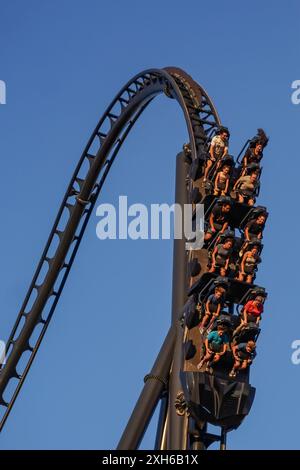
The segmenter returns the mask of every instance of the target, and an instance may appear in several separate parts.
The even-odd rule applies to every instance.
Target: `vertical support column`
[[[161,398],[159,418],[158,421],[156,437],[155,442],[155,450],[161,450],[165,445],[164,440],[165,442],[165,432],[167,420],[168,400],[168,394],[167,390],[165,391],[164,391]]]
[[[175,347],[172,366],[169,383],[168,427],[167,440],[169,450],[182,450],[186,449],[187,433],[187,420],[186,416],[180,416],[176,413],[175,402],[178,392],[182,390],[180,379],[180,373],[182,358],[183,330],[178,319],[183,306],[186,301],[187,283],[187,259],[185,245],[185,240],[182,220],[182,233],[183,235],[181,239],[174,239],[173,260],[172,306],[172,324],[176,331],[176,336]],[[182,214],[184,214],[184,204],[188,204],[188,198],[186,184],[187,166],[184,159],[184,153],[177,154],[176,167],[175,203],[182,205]]]
[[[204,441],[204,437],[207,431],[207,424],[203,422],[203,426],[201,430],[195,421],[191,416],[189,419],[189,449],[192,450],[206,450],[206,445]]]
[[[164,389],[167,382],[172,360],[174,348],[175,334],[174,328],[171,327],[160,351],[158,355],[155,363],[146,381],[137,403],[134,409],[118,445],[117,450],[137,450],[142,439]]]
[[[227,434],[223,427],[222,428],[221,433],[220,450],[226,450],[227,442]]]

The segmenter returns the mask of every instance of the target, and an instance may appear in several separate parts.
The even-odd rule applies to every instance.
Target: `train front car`
[[[256,136],[247,142],[236,161],[228,152],[230,134],[227,128],[220,126],[207,142],[205,161],[205,165],[190,168],[188,180],[188,191],[196,212],[196,203],[204,204],[205,229],[204,242],[202,249],[190,250],[188,254],[188,271],[187,275],[188,297],[181,316],[182,324],[185,330],[182,358],[181,383],[185,394],[179,393],[177,403],[178,413],[186,410],[197,429],[206,435],[206,447],[214,440],[207,437],[207,423],[220,426],[223,434],[238,427],[250,410],[255,396],[255,388],[250,385],[250,367],[256,355],[257,342],[260,331],[260,322],[267,294],[264,288],[258,286],[254,283],[258,266],[261,261],[263,232],[268,213],[265,207],[255,205],[259,193],[261,170],[261,159],[268,140],[263,130],[259,129]],[[188,154],[188,144],[183,151]]]

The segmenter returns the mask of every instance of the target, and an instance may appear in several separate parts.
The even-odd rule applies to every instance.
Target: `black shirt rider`
[[[245,228],[246,229],[248,229],[249,234],[250,234],[257,237],[262,232],[264,228],[264,224],[258,224],[256,220],[252,220],[248,222]]]
[[[222,209],[222,205],[215,205],[215,206],[212,210],[214,225],[216,224],[222,227],[224,224],[229,222],[229,218],[230,214],[229,212],[224,212]]]
[[[255,149],[253,148],[248,148],[243,158],[243,164],[245,167],[245,163],[247,160],[247,166],[252,163],[258,163],[260,162],[262,158],[262,154],[261,153],[257,154],[255,153]]]

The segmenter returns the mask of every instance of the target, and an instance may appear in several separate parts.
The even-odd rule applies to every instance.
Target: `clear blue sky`
[[[255,0],[248,4],[236,0],[208,2],[168,0],[145,3],[138,1],[61,1],[13,0],[0,3],[1,26],[0,33],[1,48],[0,79],[7,83],[7,105],[0,106],[1,204],[1,229],[0,338],[6,339],[25,295],[67,184],[88,137],[105,107],[128,79],[145,68],[173,65],[183,68],[205,87],[214,101],[222,120],[231,130],[231,153],[236,154],[246,139],[256,132],[257,127],[264,127],[271,138],[265,154],[260,203],[267,206],[271,213],[265,234],[263,260],[257,281],[269,291],[256,362],[252,369],[252,384],[257,387],[257,396],[251,413],[239,430],[229,435],[229,447],[235,449],[253,449],[300,448],[299,368],[291,363],[291,341],[300,338],[300,316],[298,310],[300,252],[296,247],[300,227],[299,210],[299,131],[300,107],[291,104],[291,82],[299,78],[299,2],[263,2]],[[115,447],[142,387],[144,376],[150,369],[170,324],[172,241],[99,241],[96,237],[97,218],[94,212],[59,305],[36,359],[0,439],[1,449],[92,448],[109,449]],[[160,96],[145,113],[127,140],[102,194],[101,202],[114,203],[120,194],[128,195],[129,203],[172,202],[174,193],[174,160],[187,136],[179,107],[172,101]],[[146,435],[143,447],[153,447],[153,426]]]

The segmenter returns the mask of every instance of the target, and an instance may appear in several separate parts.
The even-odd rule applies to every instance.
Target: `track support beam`
[[[171,327],[168,333],[152,369],[150,373],[145,379],[145,384],[127,425],[117,447],[117,450],[136,450],[139,446],[159,400],[168,382],[169,373],[173,357],[175,338],[175,329]]]

